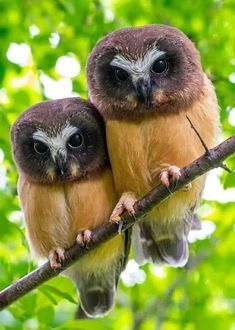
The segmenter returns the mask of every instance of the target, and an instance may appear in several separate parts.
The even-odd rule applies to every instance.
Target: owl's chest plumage
[[[88,180],[52,185],[30,183],[25,176],[20,176],[18,188],[21,206],[24,212],[26,224],[27,232],[31,248],[36,255],[46,256],[50,250],[56,246],[67,248],[73,245],[78,233],[87,229],[92,229],[98,226],[108,219],[116,201],[115,191],[114,193],[112,178],[110,170],[106,170],[98,177],[92,178]]]

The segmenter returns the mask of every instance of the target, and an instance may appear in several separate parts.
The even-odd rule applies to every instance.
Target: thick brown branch
[[[129,216],[126,211],[122,216],[122,226],[121,230],[123,231],[130,227],[146,213],[167,198],[174,192],[180,189],[188,183],[198,177],[202,175],[210,170],[220,166],[227,157],[235,153],[235,136],[231,137],[213,149],[210,149],[208,154],[205,154],[190,164],[183,168],[181,172],[182,174],[176,188],[174,182],[168,189],[164,186],[160,185],[151,191],[135,204],[135,218]],[[68,267],[88,252],[109,239],[118,234],[118,226],[114,223],[107,223],[93,231],[92,239],[85,250],[76,245],[69,249],[65,254],[65,260],[62,268],[57,270],[51,269],[48,262],[17,281],[7,288],[0,292],[0,310],[8,306],[13,302],[46,281],[55,276]]]

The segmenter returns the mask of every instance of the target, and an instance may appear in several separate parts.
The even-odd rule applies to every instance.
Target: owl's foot
[[[176,166],[167,164],[162,164],[160,165],[164,167],[163,169],[160,173],[160,182],[167,187],[169,187],[171,180],[173,180],[177,182],[181,176],[180,168]],[[190,190],[192,188],[192,184],[190,183],[189,183],[183,187],[182,191],[186,192]]]
[[[48,257],[50,264],[51,268],[55,269],[60,268],[61,268],[62,262],[65,258],[64,254],[65,250],[62,248],[60,246],[49,251],[49,255]]]
[[[92,232],[90,230],[86,229],[86,230],[78,234],[76,238],[76,242],[82,247],[85,247],[87,243],[89,243],[91,239],[92,235]]]
[[[160,182],[167,187],[169,187],[171,179],[172,180],[179,180],[179,179],[181,175],[180,168],[176,166],[174,166],[167,164],[160,164],[164,167],[163,169],[160,173]]]
[[[134,207],[134,205],[137,200],[137,199],[134,194],[135,193],[129,192],[125,192],[127,193],[123,193],[119,201],[115,207],[110,217],[110,221],[118,223],[120,221],[121,217],[120,217],[122,213],[126,210],[129,214],[134,216],[135,212]]]

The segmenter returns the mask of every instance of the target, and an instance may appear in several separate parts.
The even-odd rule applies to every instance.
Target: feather
[[[80,304],[76,315],[79,319],[79,314],[83,319],[83,314],[81,308],[89,318],[95,318],[103,316],[111,310],[114,304],[116,289],[121,273],[125,267],[128,258],[130,247],[130,230],[127,230],[126,232],[107,242],[102,244],[99,248],[91,252],[63,273],[71,278],[72,278],[76,285],[79,292],[81,306]],[[115,255],[104,262],[104,259],[97,262],[102,255],[102,251],[116,251],[116,255]],[[112,241],[116,241],[116,247],[114,247]],[[93,267],[89,266],[93,264]]]
[[[184,220],[176,221],[174,222],[178,224],[177,228],[170,226],[164,226],[160,219],[156,220],[147,219],[139,224],[136,225],[137,229],[133,230],[132,242],[134,255],[135,260],[140,264],[144,264],[148,261],[161,265],[167,264],[173,267],[183,267],[187,263],[189,255],[189,251],[187,237],[191,227],[193,213]]]

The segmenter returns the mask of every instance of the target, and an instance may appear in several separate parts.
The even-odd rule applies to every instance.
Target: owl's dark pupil
[[[166,60],[158,60],[156,61],[155,61],[152,67],[152,71],[159,74],[160,73],[162,73],[166,71],[168,67],[168,64]]]
[[[83,139],[82,135],[81,135],[77,133],[78,134],[75,134],[71,137],[70,138],[68,142],[68,145],[73,148],[76,148],[82,145],[83,141]]]
[[[124,70],[120,68],[115,68],[115,71],[114,71],[116,79],[119,81],[125,81],[128,77],[129,76],[127,72]]]
[[[43,154],[47,152],[48,150],[48,146],[44,143],[40,141],[35,141],[34,144],[34,150],[39,154]]]

